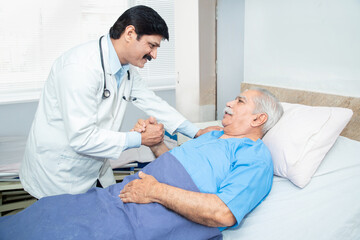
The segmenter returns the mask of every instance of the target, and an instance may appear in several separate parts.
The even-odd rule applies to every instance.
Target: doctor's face
[[[143,68],[146,62],[152,59],[156,59],[157,55],[157,50],[160,46],[160,43],[163,38],[161,35],[144,35],[139,39],[135,38],[129,45],[129,51],[128,62],[133,65],[138,67]]]

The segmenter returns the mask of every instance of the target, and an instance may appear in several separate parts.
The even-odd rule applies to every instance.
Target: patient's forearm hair
[[[170,150],[169,149],[165,144],[166,143],[162,142],[160,143],[150,147],[151,150],[154,154],[156,158],[157,158],[164,153]]]
[[[160,187],[155,195],[153,200],[176,212],[190,220],[207,226],[214,227],[225,227],[234,225],[236,222],[236,220],[232,213],[226,205],[217,195],[213,194],[201,193],[189,191],[174,187],[166,184],[160,183]]]

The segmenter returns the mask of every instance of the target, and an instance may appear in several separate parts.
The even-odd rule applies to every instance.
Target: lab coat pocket
[[[57,174],[59,178],[61,178],[64,183],[67,184],[70,191],[70,193],[74,193],[83,192],[91,188],[94,184],[99,176],[99,172],[104,162],[101,160],[97,159],[87,156],[78,154],[74,152],[64,151],[60,156],[57,165]]]

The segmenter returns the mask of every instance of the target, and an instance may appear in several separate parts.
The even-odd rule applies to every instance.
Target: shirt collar
[[[127,64],[121,65],[121,64],[118,57],[113,45],[110,39],[110,34],[107,34],[107,40],[109,52],[109,59],[111,74],[115,74],[122,70],[122,69],[125,71],[129,70],[129,64]]]
[[[241,142],[252,145],[260,141],[261,142],[262,142],[262,138],[261,140],[260,138],[255,141],[254,141],[247,137],[242,137],[244,138],[228,138],[223,140],[239,141],[243,141]],[[220,138],[224,133],[223,129],[222,131],[214,131],[210,132],[213,137]]]

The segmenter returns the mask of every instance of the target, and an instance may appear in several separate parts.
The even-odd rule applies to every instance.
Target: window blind
[[[53,0],[49,1],[37,0],[21,0],[9,1],[3,0],[0,4],[0,95],[0,104],[29,101],[37,100],[40,96],[43,85],[46,80],[52,65],[56,58],[69,49],[77,45],[97,38],[102,35],[107,33],[109,29],[116,20],[129,6],[128,0],[104,0],[100,1],[96,0]]]
[[[158,50],[157,55],[157,59],[146,63],[143,69],[138,69],[141,76],[146,81],[149,88],[156,90],[164,90],[175,89],[176,78],[175,63],[175,36],[174,32],[175,28],[174,15],[174,0],[130,0],[129,2],[130,6],[141,5],[145,5],[150,7],[157,11],[160,16],[164,19],[167,24],[169,31],[169,41],[166,40],[161,42],[161,46]]]
[[[164,0],[71,0],[54,0],[50,1],[36,0],[29,1],[25,0],[16,0],[14,1],[0,1],[0,37],[1,41],[0,52],[0,104],[38,100],[44,83],[56,58],[69,49],[79,44],[96,39],[100,36],[107,33],[109,29],[119,16],[129,7],[136,5],[146,5],[155,9],[165,20],[169,28],[170,41],[162,41],[156,60],[147,63],[143,69],[138,70],[151,89],[174,89],[176,76],[175,69],[174,9],[174,1]]]

